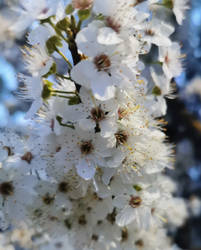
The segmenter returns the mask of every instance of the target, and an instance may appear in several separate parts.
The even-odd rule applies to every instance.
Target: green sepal
[[[156,96],[160,96],[162,94],[161,90],[158,86],[154,86],[152,90],[152,94]]]
[[[68,104],[71,105],[76,105],[80,103],[81,103],[80,97],[78,96],[73,96],[69,99]]]
[[[62,47],[63,45],[62,46],[62,41],[59,37],[55,35],[55,36],[50,37],[46,42],[46,45],[48,52],[50,55],[56,51],[57,51],[57,47]]]
[[[43,89],[41,95],[41,96],[44,100],[48,99],[51,95],[51,91],[53,83],[48,80],[43,80],[44,84]]]
[[[48,18],[42,19],[40,20],[40,24],[51,23],[51,18],[54,18],[56,16],[54,15],[50,16]]]
[[[167,8],[172,9],[173,9],[174,5],[173,7],[173,0],[163,0],[162,5]]]
[[[78,16],[81,21],[83,21],[89,18],[91,13],[91,10],[89,9],[85,9],[87,10],[79,10],[78,12]]]
[[[67,31],[65,30],[70,27],[71,24],[69,19],[70,18],[66,17],[64,18],[58,22],[57,21],[56,28],[63,31]]]
[[[53,74],[56,74],[57,68],[56,63],[54,62],[51,67],[49,71],[50,72],[48,72],[44,75],[42,76],[45,78],[46,78]]]
[[[138,185],[133,185],[133,188],[138,192],[142,191],[142,188]]]
[[[68,15],[72,13],[73,13],[74,9],[72,5],[73,4],[69,4],[69,6],[68,4],[65,10],[65,13]]]
[[[66,124],[64,123],[63,122],[63,118],[60,116],[56,116],[56,119],[61,126],[68,127],[74,129],[76,128],[74,126],[73,123],[70,122]]]
[[[104,21],[105,17],[104,15],[100,13],[101,14],[96,15],[95,18],[97,20]]]

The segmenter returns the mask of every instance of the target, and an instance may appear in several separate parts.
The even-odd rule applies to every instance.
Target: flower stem
[[[69,94],[73,94],[77,95],[77,93],[76,92],[68,91],[70,92],[66,91],[58,90],[53,89],[52,91],[51,89],[51,92],[56,93],[62,93]]]
[[[60,95],[58,94],[54,94],[53,92],[52,96],[59,97],[67,99],[71,99],[72,97]]]
[[[72,65],[65,55],[58,49],[55,51],[60,55],[61,55],[64,60],[66,61],[70,68],[71,69],[72,69]]]

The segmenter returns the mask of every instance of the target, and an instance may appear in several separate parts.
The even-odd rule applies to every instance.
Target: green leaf
[[[89,18],[91,13],[91,10],[89,9],[85,9],[87,10],[80,10],[78,11],[78,15],[80,20],[83,21]]]
[[[74,10],[73,6],[71,5],[73,4],[69,4],[69,6],[68,4],[65,10],[65,12],[67,15],[71,14]]]

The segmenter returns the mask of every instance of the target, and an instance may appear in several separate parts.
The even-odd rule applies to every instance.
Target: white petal
[[[95,121],[94,123],[93,120],[89,118],[89,119],[84,118],[84,119],[79,120],[79,125],[81,129],[88,131],[89,130],[93,130],[96,124],[95,125]]]
[[[109,184],[111,179],[114,174],[115,174],[116,170],[115,168],[102,168],[103,170],[102,180],[105,185],[108,185]]]
[[[93,163],[84,159],[81,159],[78,164],[79,165],[76,165],[77,172],[79,176],[86,180],[89,180],[93,178],[96,170],[95,171],[95,166],[92,164]]]
[[[90,87],[91,78],[91,74],[94,74],[95,68],[94,70],[93,63],[87,60],[84,60],[82,61],[76,65],[75,65],[71,71],[71,76],[74,81],[79,84],[83,86],[84,86],[89,89]]]
[[[100,125],[101,127],[101,136],[104,137],[109,137],[116,132],[117,128],[116,123],[115,125],[114,121],[110,120],[103,120]]]
[[[121,43],[123,41],[118,35],[115,31],[110,28],[106,27],[102,28],[101,28],[98,35],[97,39],[99,43],[106,45],[113,45]]]
[[[39,100],[35,100],[32,104],[30,108],[26,114],[25,117],[25,119],[29,119],[33,118],[33,117],[38,111],[42,105],[43,102],[41,98]]]
[[[95,97],[99,100],[103,101],[108,100],[114,97],[115,93],[115,88],[112,84],[110,77],[105,74],[107,73],[103,73],[99,72],[98,76],[95,80],[94,78],[94,82],[92,82],[91,87]]]
[[[116,197],[115,197],[112,202],[113,206],[114,206],[121,209],[122,208],[123,209],[124,208],[127,203],[128,205],[128,197],[124,195],[120,195]]]
[[[124,208],[116,217],[116,223],[120,226],[125,226],[131,223],[135,218],[136,217],[135,208],[133,208],[129,206],[129,207]]]

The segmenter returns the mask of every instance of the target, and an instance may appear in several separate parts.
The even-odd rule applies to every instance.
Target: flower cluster
[[[9,222],[18,230],[14,235],[18,235],[20,222],[38,234],[47,236],[42,243],[35,238],[32,243],[36,249],[72,249],[79,250],[117,249],[121,250],[136,249],[152,250],[177,249],[166,235],[165,225],[180,226],[188,214],[183,199],[172,197],[177,187],[164,173],[165,168],[173,168],[173,146],[167,143],[164,127],[165,122],[161,118],[167,111],[165,97],[171,98],[173,93],[172,78],[180,75],[182,68],[180,44],[169,39],[175,28],[163,17],[173,12],[179,25],[184,18],[184,12],[187,8],[186,1],[174,0],[75,0],[65,7],[62,1],[43,1],[22,1],[26,7],[23,11],[24,24],[28,18],[30,23],[38,19],[37,25],[27,36],[28,46],[23,49],[28,74],[18,76],[25,83],[18,96],[33,102],[25,117],[29,120],[30,132],[28,136],[20,136],[9,130],[1,132],[0,143],[1,166],[0,173],[0,209],[2,213],[1,228]],[[19,29],[23,22],[21,18],[15,25]]]

